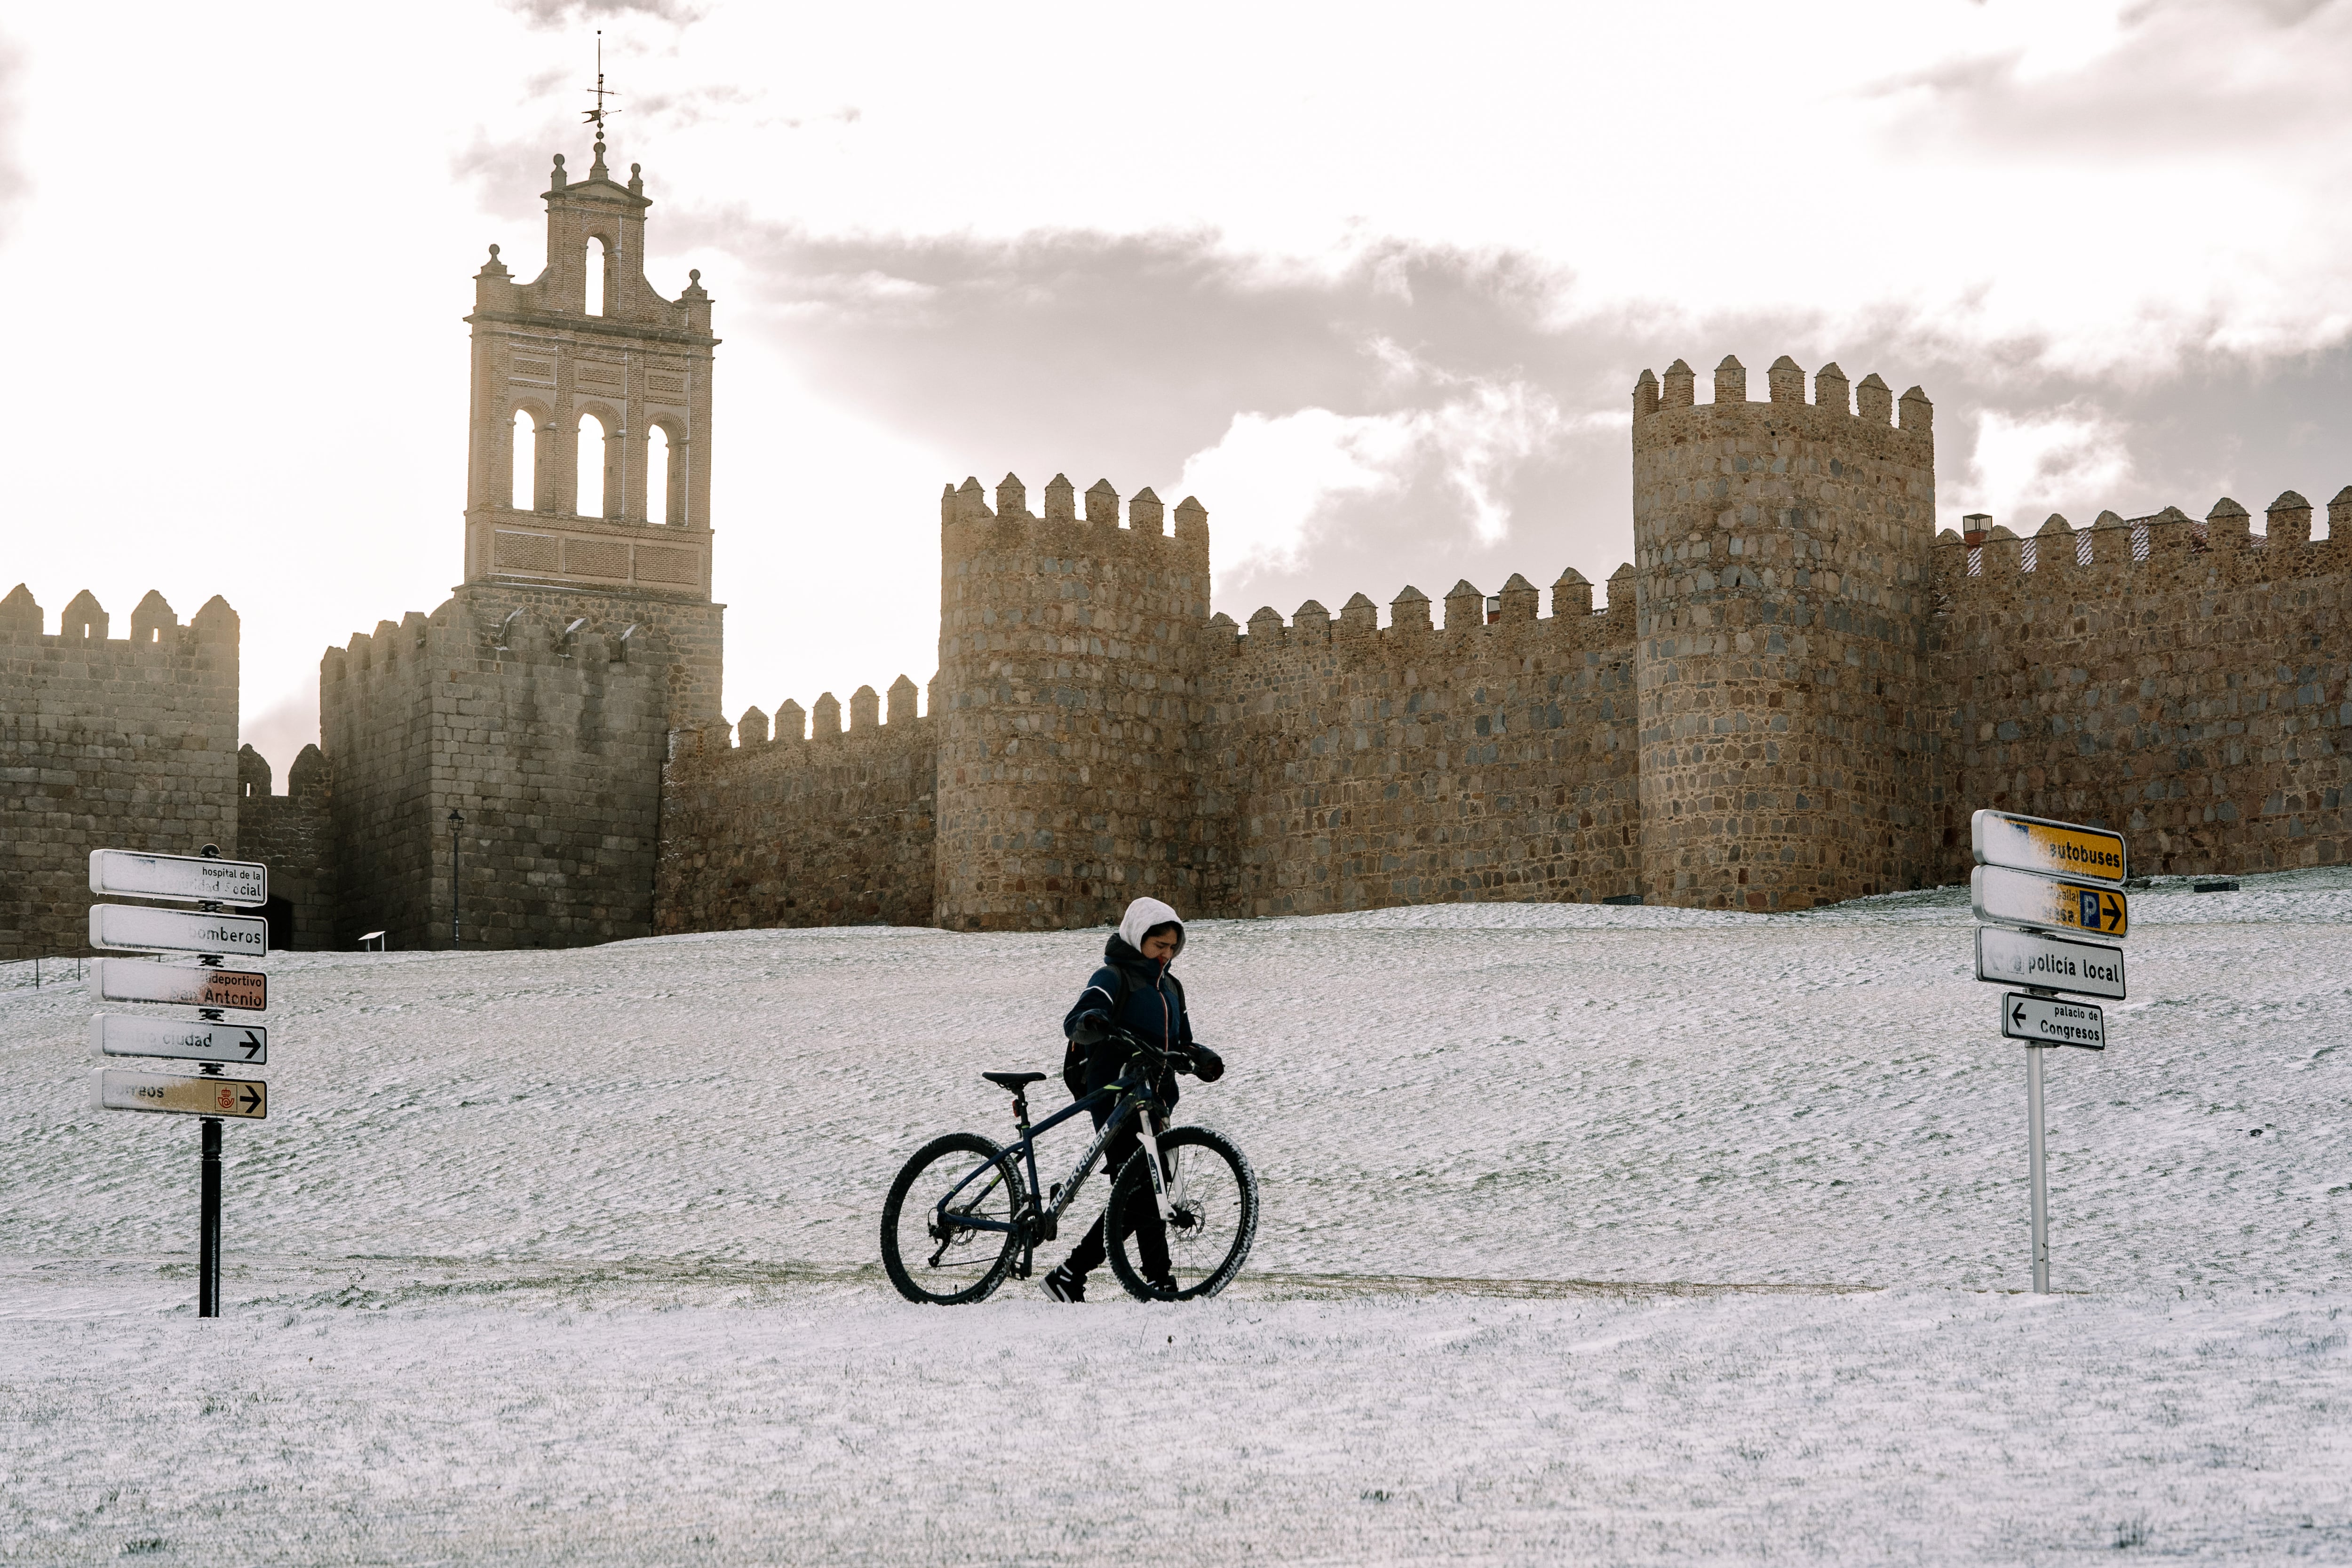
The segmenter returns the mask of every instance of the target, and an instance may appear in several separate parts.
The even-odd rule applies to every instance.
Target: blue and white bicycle
[[[1058,1223],[1110,1142],[1127,1126],[1134,1126],[1140,1147],[1111,1180],[1108,1260],[1128,1293],[1145,1300],[1181,1300],[1215,1296],[1239,1273],[1253,1241],[1259,1214],[1255,1173],[1239,1150],[1221,1134],[1201,1127],[1164,1128],[1165,1110],[1153,1088],[1171,1060],[1167,1053],[1139,1038],[1120,1037],[1131,1054],[1117,1079],[1032,1127],[1024,1091],[1047,1075],[1035,1072],[989,1072],[981,1076],[1013,1094],[1018,1140],[1003,1147],[978,1133],[953,1133],[934,1140],[911,1157],[892,1185],[882,1215],[881,1242],[884,1265],[894,1286],[910,1301],[938,1304],[977,1302],[991,1294],[1009,1274],[1029,1277],[1037,1245],[1055,1239]],[[1041,1197],[1034,1145],[1038,1135],[1106,1101],[1112,1110],[1067,1177]],[[1167,1268],[1151,1268],[1164,1248]]]

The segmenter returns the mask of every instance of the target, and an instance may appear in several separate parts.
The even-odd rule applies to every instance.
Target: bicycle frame
[[[1151,1114],[1160,1110],[1155,1099],[1122,1071],[1120,1077],[1034,1126],[1029,1122],[1025,1093],[1015,1095],[1014,1110],[1021,1136],[1003,1152],[1026,1163],[1029,1192],[1026,1210],[1003,1222],[963,1213],[950,1220],[949,1206],[982,1174],[990,1173],[990,1182],[971,1200],[976,1203],[993,1187],[996,1160],[980,1165],[940,1199],[934,1211],[932,1234],[944,1239],[949,1227],[1015,1233],[1024,1241],[1022,1277],[1026,1278],[1036,1241],[1054,1239],[1058,1221],[1108,1143],[1130,1119],[1136,1120],[1139,1141],[1149,1156],[1158,1210],[1163,1224],[1174,1217]],[[1118,1102],[1046,1208],[1043,1205],[1036,1155],[1037,1136],[1108,1099]]]

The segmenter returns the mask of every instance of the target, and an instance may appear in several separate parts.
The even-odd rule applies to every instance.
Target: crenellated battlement
[[[2152,580],[2190,574],[2201,579],[2251,582],[2341,571],[2352,566],[2352,486],[2346,486],[2329,504],[2326,536],[2313,539],[2315,508],[2294,489],[2282,492],[2266,509],[2263,531],[2252,531],[2251,512],[2232,498],[2221,497],[2200,519],[2175,506],[2128,520],[2109,510],[2081,529],[2053,513],[2030,535],[2021,535],[1985,514],[1971,514],[1968,531],[1942,530],[1934,544],[1937,588],[1948,601],[2007,591],[2007,580],[2027,576],[2044,585],[2064,581],[2071,592],[2097,591],[2104,585],[2124,594]]]
[[[239,617],[222,596],[215,595],[184,626],[159,591],[149,590],[131,613],[128,637],[110,638],[111,617],[89,590],[79,591],[61,612],[58,632],[45,633],[45,612],[22,582],[0,601],[0,636],[59,649],[73,648],[85,654],[152,658],[215,645],[236,645],[240,634]]]
[[[1043,490],[1043,513],[1030,510],[1026,484],[1009,471],[994,489],[994,505],[976,476],[968,476],[961,485],[944,484],[940,500],[943,535],[952,537],[961,530],[983,529],[999,533],[1007,526],[1097,531],[1121,538],[1164,540],[1205,557],[1209,547],[1207,510],[1196,498],[1188,495],[1171,510],[1149,486],[1129,499],[1126,518],[1120,518],[1118,493],[1107,479],[1099,479],[1080,498],[1066,475],[1057,473]]]
[[[1853,422],[1859,427],[1894,427],[1920,438],[1933,435],[1933,406],[1919,385],[1911,386],[1897,400],[1885,382],[1874,371],[1856,388],[1833,361],[1814,373],[1815,395],[1809,404],[1804,395],[1805,372],[1785,353],[1767,371],[1768,399],[1759,405],[1748,400],[1746,368],[1735,355],[1727,355],[1713,374],[1713,402],[1701,405],[1696,399],[1696,374],[1685,360],[1675,359],[1660,378],[1645,368],[1638,376],[1633,394],[1637,447],[1641,445],[1645,423],[1655,417],[1697,409],[1714,409],[1713,420],[1729,417],[1735,409],[1761,410],[1785,417],[1800,410]],[[1664,428],[1652,434],[1667,436]]]
[[[1593,585],[1573,568],[1565,569],[1552,584],[1549,616],[1540,615],[1541,590],[1516,573],[1491,596],[1465,578],[1444,599],[1444,624],[1433,622],[1429,595],[1409,584],[1391,600],[1388,625],[1381,625],[1377,603],[1360,592],[1350,596],[1336,618],[1317,600],[1305,601],[1287,625],[1273,606],[1263,606],[1250,616],[1245,629],[1222,612],[1212,616],[1204,644],[1213,652],[1244,658],[1305,647],[1427,647],[1434,644],[1471,644],[1536,650],[1545,647],[1582,649],[1630,643],[1633,635],[1631,563],[1612,574],[1607,604],[1595,610]]]

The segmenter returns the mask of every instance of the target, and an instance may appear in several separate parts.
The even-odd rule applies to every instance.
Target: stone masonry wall
[[[1988,806],[2105,826],[2127,835],[2136,874],[2260,871],[2352,860],[2352,487],[2330,504],[2327,538],[2311,542],[2312,508],[2291,490],[2272,505],[2265,535],[2250,535],[2246,510],[2225,498],[2201,523],[2177,510],[2127,521],[2111,512],[2080,531],[2054,517],[2028,540],[1998,530],[1977,550],[1949,533],[1937,547],[1931,664],[1939,697],[1936,721],[1947,760],[1937,807],[1939,879],[1961,880],[1969,874],[1969,813]]]
[[[336,889],[333,872],[332,825],[328,772],[322,754],[315,744],[305,746],[289,770],[287,795],[271,794],[272,773],[268,763],[249,745],[240,748],[237,808],[240,857],[268,866],[274,921],[271,934],[272,949],[322,952],[335,948]]]
[[[1203,667],[1213,771],[1237,795],[1234,882],[1198,912],[1223,916],[1308,913],[1440,901],[1536,900],[1596,901],[1638,889],[1641,854],[1631,594],[1612,596],[1607,614],[1593,614],[1591,586],[1571,571],[1553,587],[1553,616],[1539,619],[1537,590],[1516,574],[1499,595],[1496,621],[1486,624],[1484,595],[1465,581],[1448,595],[1444,627],[1432,628],[1428,598],[1410,587],[1393,604],[1391,626],[1379,628],[1375,605],[1359,594],[1336,619],[1310,600],[1287,627],[1270,607],[1253,616],[1245,637],[1219,616],[1225,647]]]
[[[59,634],[43,634],[43,613],[22,584],[0,603],[0,960],[87,952],[88,856],[92,848],[113,847],[191,855],[209,842],[234,857],[240,848],[236,811],[239,622],[226,602],[215,596],[184,627],[161,595],[151,592],[132,613],[129,638],[109,639],[109,615],[85,592],[66,607]]]
[[[891,688],[888,723],[879,723],[878,699],[869,687],[853,695],[851,730],[841,733],[838,705],[828,693],[817,702],[818,735],[808,737],[797,704],[783,705],[773,739],[759,709],[747,710],[730,746],[726,731],[681,731],[665,773],[656,924],[660,932],[870,923],[929,925],[935,910],[937,756],[934,718],[914,714],[915,687],[903,677]]]
[[[340,886],[339,942],[381,928],[395,948],[447,946],[452,901],[449,812],[462,811],[462,940],[467,946],[519,947],[572,945],[651,934],[661,768],[677,666],[658,630],[636,619],[623,625],[580,616],[541,616],[534,595],[467,585],[428,618],[415,614],[328,652],[321,669],[322,731],[337,773],[332,800]]]
[[[1225,852],[1233,797],[1213,772],[1196,679],[1210,614],[1207,513],[1190,499],[1174,509],[1172,536],[1162,504],[1148,488],[1132,497],[1125,526],[1107,481],[1079,498],[1061,475],[1045,488],[1043,517],[1029,512],[1024,486],[1008,474],[992,508],[975,478],[943,494],[939,697],[938,923],[951,929],[1064,929],[1114,921],[1134,896],[1149,893],[1198,908],[1231,878]]]
[[[1682,905],[1780,910],[1920,885],[1930,867],[1929,775],[1936,765],[1922,709],[1929,551],[1935,514],[1932,406],[1917,386],[1897,400],[1875,374],[1853,389],[1837,365],[1822,366],[1809,403],[1803,371],[1784,355],[1769,372],[1769,400],[1748,402],[1746,368],[1728,357],[1716,369],[1713,402],[1695,403],[1693,371],[1677,360],[1657,384],[1645,370],[1636,388],[1633,433],[1645,898]]]

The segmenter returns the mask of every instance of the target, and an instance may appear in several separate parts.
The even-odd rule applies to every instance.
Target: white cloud
[[[1401,492],[1417,481],[1433,480],[1462,500],[1470,532],[1479,543],[1493,543],[1507,532],[1511,513],[1502,493],[1516,468],[1593,419],[1569,420],[1550,395],[1525,382],[1451,375],[1413,359],[1389,342],[1369,345],[1392,380],[1412,378],[1450,393],[1433,406],[1349,416],[1316,406],[1280,416],[1237,413],[1219,443],[1187,458],[1180,485],[1213,509],[1220,581],[1247,575],[1254,568],[1295,566],[1335,502],[1350,496]],[[1604,415],[1599,423],[1614,427],[1624,421]]]
[[[2078,402],[2049,413],[2017,418],[1990,408],[1979,415],[1976,448],[1969,468],[1969,487],[1959,512],[1981,511],[2021,534],[2031,535],[2051,510],[2071,505],[2092,513],[2116,506],[2133,472],[2126,427]],[[2089,521],[2087,516],[2069,519],[2078,526]]]

